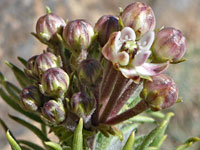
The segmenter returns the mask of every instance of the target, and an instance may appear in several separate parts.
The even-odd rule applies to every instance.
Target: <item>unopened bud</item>
[[[119,26],[118,19],[116,17],[109,15],[105,15],[101,17],[95,25],[95,30],[98,34],[98,41],[100,42],[101,46],[104,46],[108,40],[111,33],[112,33],[119,30]]]
[[[51,101],[46,102],[43,107],[42,110],[43,117],[48,120],[47,122],[51,124],[58,124],[62,123],[65,119],[66,118],[66,114],[63,104],[60,102],[58,102],[54,100],[49,100]]]
[[[64,42],[65,40],[66,44],[71,51],[74,55],[79,54],[80,54],[81,50],[87,50],[90,45],[91,45],[92,39],[94,35],[93,27],[88,23],[84,20],[76,20],[69,22],[65,28],[63,34]]]
[[[26,70],[24,70],[28,77],[29,76],[30,78],[37,79],[38,78],[36,74],[34,73],[34,69],[35,61],[38,55],[36,55],[32,57],[27,61],[27,65],[25,69]]]
[[[41,39],[45,41],[53,40],[56,39],[56,35],[57,33],[61,33],[61,28],[65,27],[66,25],[65,21],[60,17],[53,13],[49,13],[39,18],[36,25],[36,32],[38,36]]]
[[[63,70],[59,68],[51,68],[44,72],[43,76],[42,74],[40,89],[42,93],[48,96],[57,97],[63,97],[67,91],[69,86],[69,77],[67,73]]]
[[[186,39],[182,33],[182,32],[176,29],[171,27],[161,29],[159,32],[158,31],[155,37],[155,41],[152,47],[153,55],[157,61],[164,62],[168,61],[173,62],[177,62],[181,60],[186,51]]]
[[[28,87],[23,89],[20,95],[20,99],[21,105],[25,110],[32,111],[37,111],[38,109],[41,105],[41,94],[38,89],[34,86],[30,86]]]
[[[100,63],[94,59],[89,59],[82,61],[78,69],[78,76],[80,81],[84,84],[90,87],[94,87],[99,85],[102,79],[103,75],[103,69]]]
[[[47,70],[51,68],[59,67],[63,66],[62,65],[60,57],[55,56],[53,53],[47,52],[45,52],[43,53],[36,58],[34,66],[34,73],[39,77]]]
[[[136,2],[127,6],[122,13],[121,18],[123,23],[125,27],[130,27],[134,30],[136,34],[136,38],[139,39],[147,32],[155,29],[156,22],[155,20],[155,16],[153,11],[151,7],[141,2]]]
[[[174,81],[169,77],[167,75],[161,74],[162,75],[154,76],[152,77],[152,81],[146,80],[144,81],[143,90],[141,93],[141,96],[149,106],[151,109],[155,111],[163,109],[170,107],[175,104],[178,98],[178,90],[176,85]]]
[[[71,111],[75,113],[78,116],[84,119],[85,122],[87,122],[90,118],[95,109],[96,103],[95,99],[90,98],[89,96],[84,93],[80,92],[76,93],[72,96],[71,101]]]

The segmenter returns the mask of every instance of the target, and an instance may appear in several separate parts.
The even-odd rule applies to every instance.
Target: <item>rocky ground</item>
[[[18,55],[27,59],[34,54],[42,52],[45,46],[41,44],[30,35],[30,32],[35,31],[35,24],[38,18],[45,13],[45,6],[49,6],[52,10],[62,17],[70,20],[82,18],[88,20],[93,26],[100,16],[104,14],[108,14],[117,15],[119,11],[118,6],[123,8],[128,4],[134,1],[132,0],[73,0],[61,0],[57,1],[53,0],[45,0],[41,1],[37,0],[1,0],[0,3],[0,69],[8,79],[15,83],[16,83],[11,72],[4,63],[5,60],[11,61],[15,64],[19,65],[16,58]],[[200,97],[199,85],[200,81],[200,72],[199,68],[200,62],[200,46],[199,42],[200,30],[200,1],[198,0],[142,0],[145,2],[150,4],[154,9],[157,20],[157,27],[161,27],[163,25],[176,27],[184,32],[187,38],[188,44],[188,51],[186,57],[188,61],[176,67],[171,67],[169,72],[175,79],[179,86],[180,94],[184,98],[184,103],[175,106],[173,110],[176,114],[168,131],[169,134],[167,142],[168,148],[162,148],[167,150],[184,141],[188,137],[193,136],[200,136],[200,129],[198,125],[200,122],[199,115],[200,111],[199,107]],[[10,109],[4,102],[0,101],[0,117],[4,119],[17,137],[22,138],[38,140],[31,133],[14,122],[10,120],[7,116],[8,113],[15,114],[16,112]],[[1,149],[6,150],[10,149],[7,144],[3,130],[0,127],[0,145]],[[200,149],[197,144],[193,149],[195,150]]]

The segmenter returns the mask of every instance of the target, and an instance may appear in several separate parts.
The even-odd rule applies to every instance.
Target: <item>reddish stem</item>
[[[141,80],[139,84],[137,84],[132,81],[132,82],[123,93],[117,101],[117,102],[109,117],[111,118],[118,114],[118,113],[122,108],[124,105],[128,100],[134,93],[138,87],[139,87],[142,82]]]
[[[129,119],[130,118],[131,118],[141,113],[149,108],[147,104],[144,100],[141,100],[136,106],[116,116],[110,119],[103,123],[106,123],[104,124],[114,125],[122,122]]]
[[[110,69],[110,71],[108,75],[107,80],[103,81],[105,82],[105,87],[103,87],[101,92],[100,101],[101,104],[105,103],[110,96],[110,95],[112,91],[117,78],[118,71],[116,70],[111,66]]]
[[[103,122],[107,120],[111,112],[114,108],[116,103],[117,103],[117,99],[118,100],[126,85],[129,80],[130,79],[125,78],[119,71],[117,78],[117,80],[111,95],[106,105],[100,118],[100,122]]]

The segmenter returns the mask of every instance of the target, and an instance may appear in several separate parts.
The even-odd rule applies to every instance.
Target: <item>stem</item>
[[[111,118],[118,114],[118,113],[124,105],[128,100],[134,93],[138,87],[139,87],[142,82],[141,80],[139,84],[137,84],[132,81],[132,82],[123,93],[117,101],[117,103],[112,111],[110,115]]]
[[[145,101],[143,100],[141,100],[136,106],[116,116],[110,119],[103,123],[106,123],[104,124],[114,125],[122,122],[139,114],[148,109],[149,107]]]
[[[99,101],[99,86],[95,88],[93,88],[93,93],[96,100],[96,109],[93,115],[92,116],[92,121],[93,125],[98,125],[99,117],[99,106],[100,108]]]
[[[108,81],[109,74],[111,70],[112,66],[113,67],[111,62],[107,61],[106,68],[104,71],[103,79],[102,80],[100,90],[100,92],[101,94],[104,89],[105,91],[105,87]]]
[[[114,108],[117,102],[117,100],[118,100],[126,85],[129,80],[130,79],[125,78],[121,73],[118,73],[117,80],[111,95],[109,99],[107,104],[106,105],[105,109],[104,109],[102,114],[100,118],[100,122],[102,122],[106,121],[109,116],[111,112]]]
[[[113,89],[113,85],[115,84],[117,77],[118,73],[117,69],[116,71],[113,67],[110,67],[110,71],[107,76],[108,76],[106,81],[104,81],[105,83],[105,87],[102,89],[101,94],[100,100],[101,104],[105,103],[110,96],[111,93]]]

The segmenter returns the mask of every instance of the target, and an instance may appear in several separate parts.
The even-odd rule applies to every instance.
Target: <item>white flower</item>
[[[155,37],[155,33],[152,31],[150,31],[143,35],[141,39],[137,41],[136,42],[136,37],[135,33],[133,29],[129,27],[125,27],[122,31],[116,32],[113,33],[104,47],[103,46],[102,52],[105,58],[112,62],[115,67],[127,78],[133,78],[137,76],[144,77],[154,76],[159,74],[165,71],[168,66],[169,63],[154,64],[147,61],[151,54],[151,50],[150,49]]]

